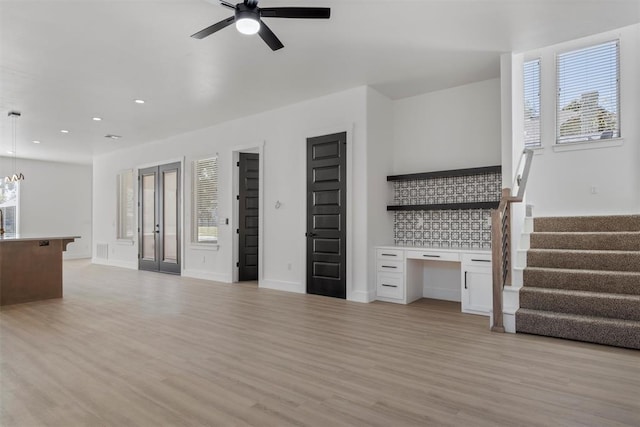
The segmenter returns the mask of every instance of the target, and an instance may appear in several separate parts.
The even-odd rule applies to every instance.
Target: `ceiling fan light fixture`
[[[260,22],[255,19],[256,18],[250,17],[245,17],[236,20],[235,24],[238,31],[243,34],[250,35],[256,34],[260,28]]]

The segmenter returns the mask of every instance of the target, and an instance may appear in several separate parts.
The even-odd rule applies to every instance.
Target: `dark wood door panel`
[[[310,293],[346,299],[346,132],[307,139],[307,292]]]
[[[253,153],[240,153],[239,162],[239,237],[239,281],[258,280],[258,254],[259,212],[259,154]]]

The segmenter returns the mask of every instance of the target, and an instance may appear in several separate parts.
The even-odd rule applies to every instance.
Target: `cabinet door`
[[[481,267],[468,267],[463,269],[462,286],[462,311],[466,313],[489,315],[492,308],[492,272],[491,268]]]

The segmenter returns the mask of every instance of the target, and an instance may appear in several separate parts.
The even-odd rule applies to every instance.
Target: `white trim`
[[[232,283],[232,278],[230,274],[225,274],[217,273],[209,271],[201,270],[188,269],[184,269],[181,276],[192,278],[210,281],[214,282],[227,283],[225,284]]]
[[[185,190],[186,156],[176,158],[152,163],[139,165],[133,168],[134,172],[134,185],[136,189],[134,192],[135,219],[136,229],[139,227],[139,215],[140,207],[138,204],[140,197],[139,193],[140,187],[139,177],[141,169],[160,166],[173,163],[180,163],[180,199],[178,200],[180,221],[179,227],[180,229],[180,248],[179,255],[181,275],[184,270],[186,250],[185,227]],[[137,242],[136,254],[140,254],[140,246],[141,242]],[[138,259],[135,260],[136,269],[138,269]],[[135,236],[139,238],[139,231]],[[136,242],[135,238],[132,242]],[[189,236],[189,241],[192,239]]]
[[[232,241],[231,262],[231,269],[232,273],[231,278],[232,283],[238,282],[239,278],[239,268],[237,267],[239,246],[238,234],[232,231],[239,228],[238,219],[239,212],[238,201],[235,196],[239,193],[239,169],[236,165],[239,160],[239,153],[255,153],[259,155],[259,195],[258,238],[258,283],[260,287],[263,280],[264,265],[264,194],[265,190],[264,175],[264,154],[266,143],[267,142],[263,140],[252,144],[248,144],[233,146],[231,150],[232,186],[229,195],[230,206],[232,207],[232,212],[230,220]]]
[[[607,148],[618,147],[624,145],[624,138],[614,138],[612,139],[589,141],[569,142],[565,143],[555,144],[552,146],[554,152],[561,152],[582,150],[586,150]]]
[[[120,260],[105,260],[92,257],[90,262],[93,264],[103,265],[107,266],[123,268],[135,270],[138,270],[138,264],[137,259],[135,262]]]
[[[365,291],[352,291],[349,296],[348,301],[363,303],[369,303],[377,299],[376,298],[375,291],[369,290]]]
[[[303,294],[307,292],[303,283],[286,281],[274,280],[268,279],[264,279],[259,282],[259,288],[290,292],[299,293]]]
[[[65,250],[63,253],[63,260],[67,260],[84,259],[91,259],[91,254],[86,254],[78,253],[80,254],[67,253]]]
[[[207,244],[203,243],[192,243],[188,245],[188,248],[192,250],[213,251],[219,251],[220,245],[217,243],[211,243]]]

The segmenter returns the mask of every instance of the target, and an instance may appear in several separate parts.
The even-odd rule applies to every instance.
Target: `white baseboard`
[[[365,303],[369,303],[375,300],[375,292],[367,290],[368,291],[352,291],[349,298],[348,299],[349,301]]]
[[[515,311],[511,312],[505,311],[503,313],[503,323],[505,330],[505,332],[510,333],[516,333],[516,328]]]
[[[460,294],[460,290],[447,289],[443,288],[431,288],[425,286],[423,289],[423,297],[426,298],[442,300],[457,302],[461,302]]]
[[[81,253],[71,253],[63,252],[63,260],[85,259],[89,259],[92,257],[90,253],[83,254]]]
[[[298,282],[293,282],[274,280],[268,279],[264,279],[258,283],[260,288],[276,290],[298,293],[307,293],[304,285]]]
[[[230,274],[225,274],[217,273],[209,271],[202,270],[184,269],[181,274],[184,277],[213,281],[225,283],[232,283],[232,278]]]
[[[117,260],[109,260],[94,258],[92,258],[91,261],[94,264],[110,266],[130,269],[137,270],[138,268],[138,263],[135,261],[133,262]]]

